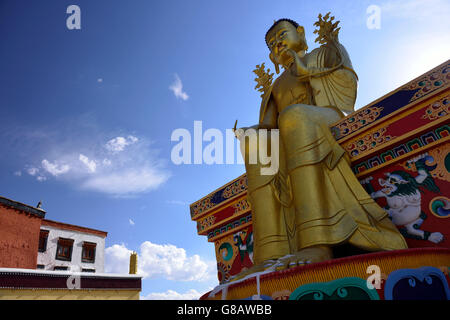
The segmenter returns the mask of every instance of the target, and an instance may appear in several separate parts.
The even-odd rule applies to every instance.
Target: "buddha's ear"
[[[306,51],[308,50],[308,46],[306,41],[305,30],[303,26],[298,26],[296,30],[297,30],[298,34],[299,34],[303,41],[303,47],[302,49]]]
[[[297,32],[303,35],[304,36],[305,35],[305,31],[303,26],[298,26],[297,28]]]
[[[270,53],[269,57],[272,62],[274,65],[276,73],[279,74],[280,70],[279,69],[279,65],[274,56],[273,57],[273,53]]]

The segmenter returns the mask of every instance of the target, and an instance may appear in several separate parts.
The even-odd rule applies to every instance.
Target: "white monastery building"
[[[66,270],[72,272],[79,272],[104,273],[104,258],[105,240],[107,232],[97,230],[44,219],[43,218],[40,229],[39,245],[37,263],[37,269],[50,270],[57,270],[61,271]]]

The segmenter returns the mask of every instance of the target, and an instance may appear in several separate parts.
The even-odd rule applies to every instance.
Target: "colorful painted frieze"
[[[448,85],[450,81],[450,61],[447,61],[423,75],[413,80],[407,84],[378,99],[365,107],[358,110],[352,114],[333,125],[331,129],[335,137],[339,142],[346,137],[353,135],[362,130],[366,130],[376,122],[388,116],[392,116],[418,103],[431,96],[448,89]]]

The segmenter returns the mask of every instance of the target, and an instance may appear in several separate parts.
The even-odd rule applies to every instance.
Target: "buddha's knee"
[[[290,128],[294,129],[298,127],[299,123],[309,123],[313,122],[308,106],[300,104],[295,104],[297,105],[292,105],[286,108],[280,113],[278,125],[281,130],[289,130]]]
[[[273,135],[270,130],[263,129],[261,130],[254,130],[248,133],[245,133],[240,139],[240,148],[241,154],[246,164],[260,164],[260,158],[261,154],[268,155],[271,153],[268,150],[272,149],[272,144],[277,143],[279,138],[279,134]]]

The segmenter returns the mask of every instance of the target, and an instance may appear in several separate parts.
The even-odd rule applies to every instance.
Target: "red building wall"
[[[38,248],[40,228],[42,219],[37,216],[0,204],[0,268],[19,268],[36,269],[37,263]]]

